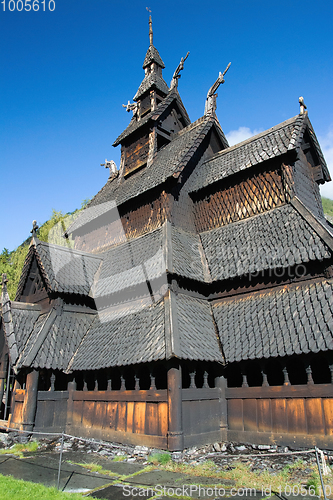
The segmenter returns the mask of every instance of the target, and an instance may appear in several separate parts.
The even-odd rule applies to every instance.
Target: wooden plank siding
[[[333,384],[311,384],[307,385],[241,388],[226,388],[226,395],[228,410],[228,440],[257,443],[274,443],[284,445],[311,446],[320,442],[322,446],[333,449]]]
[[[167,448],[168,415],[167,390],[157,391],[74,391],[70,394],[73,401],[73,407],[71,433],[85,437],[91,437],[132,444],[144,444],[151,446]]]

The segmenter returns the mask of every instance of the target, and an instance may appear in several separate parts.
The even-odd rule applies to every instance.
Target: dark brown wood
[[[281,167],[279,166],[273,170],[267,171],[262,171],[246,179],[240,180],[235,184],[224,187],[220,187],[217,191],[205,195],[205,197],[196,201],[194,207],[194,215],[196,230],[200,232],[212,229],[218,227],[258,214],[282,204],[286,201],[285,196],[285,191],[281,174]]]
[[[149,391],[151,390],[143,391],[131,391],[127,390],[125,391],[97,391],[99,392],[91,391],[75,391],[72,396],[74,401],[157,401],[167,401],[167,390],[155,391]]]
[[[23,430],[30,431],[32,430],[35,422],[35,418],[37,405],[38,391],[38,385],[39,373],[37,370],[33,370],[27,374],[26,385],[26,391],[24,403],[23,416],[23,420],[22,424]]]
[[[168,449],[172,451],[182,450],[184,441],[182,422],[182,380],[180,363],[175,359],[170,362],[167,375],[168,391],[168,411],[169,415],[168,422]]]
[[[333,384],[315,384],[311,385],[298,385],[280,386],[260,387],[238,388],[226,388],[226,399],[241,399],[276,398],[295,398],[300,397],[304,398],[323,397],[333,397]]]

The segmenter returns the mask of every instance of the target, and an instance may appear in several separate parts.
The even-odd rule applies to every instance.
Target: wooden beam
[[[182,383],[181,366],[178,360],[174,359],[170,360],[167,374],[168,398],[168,449],[171,451],[176,451],[183,450],[184,444],[184,438],[182,424]]]

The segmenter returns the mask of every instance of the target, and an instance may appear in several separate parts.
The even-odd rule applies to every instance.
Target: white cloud
[[[318,136],[318,139],[326,161],[328,167],[333,180],[333,124],[328,131],[326,135],[322,136]],[[333,181],[320,186],[321,195],[328,198],[333,199]]]
[[[252,130],[248,127],[240,127],[236,130],[231,130],[226,136],[230,146],[237,144],[261,132],[263,130],[256,130],[250,131]]]
[[[333,126],[332,124],[326,135],[318,136],[318,139],[322,150],[332,178],[333,179]],[[248,127],[242,127],[237,128],[237,130],[231,130],[226,136],[230,146],[237,144],[263,131],[261,130],[252,130]],[[333,200],[333,181],[332,181],[320,186],[320,191],[322,196],[327,197]]]

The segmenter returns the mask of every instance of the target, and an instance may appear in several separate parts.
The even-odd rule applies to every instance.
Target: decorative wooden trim
[[[129,391],[97,391],[99,392],[91,391],[73,391],[73,401],[111,401],[134,402],[165,402],[168,400],[167,395],[167,390],[155,391],[149,391],[151,390],[143,391]]]
[[[218,400],[220,397],[220,389],[218,388],[199,388],[194,389],[192,388],[188,388],[186,389],[182,389],[182,401],[188,401],[211,400]]]
[[[69,392],[67,391],[39,391],[38,394],[38,401],[50,401],[67,400],[69,397]]]
[[[310,385],[299,385],[279,386],[236,388],[226,388],[226,399],[265,399],[288,398],[310,398],[333,397],[333,384],[312,384]]]

